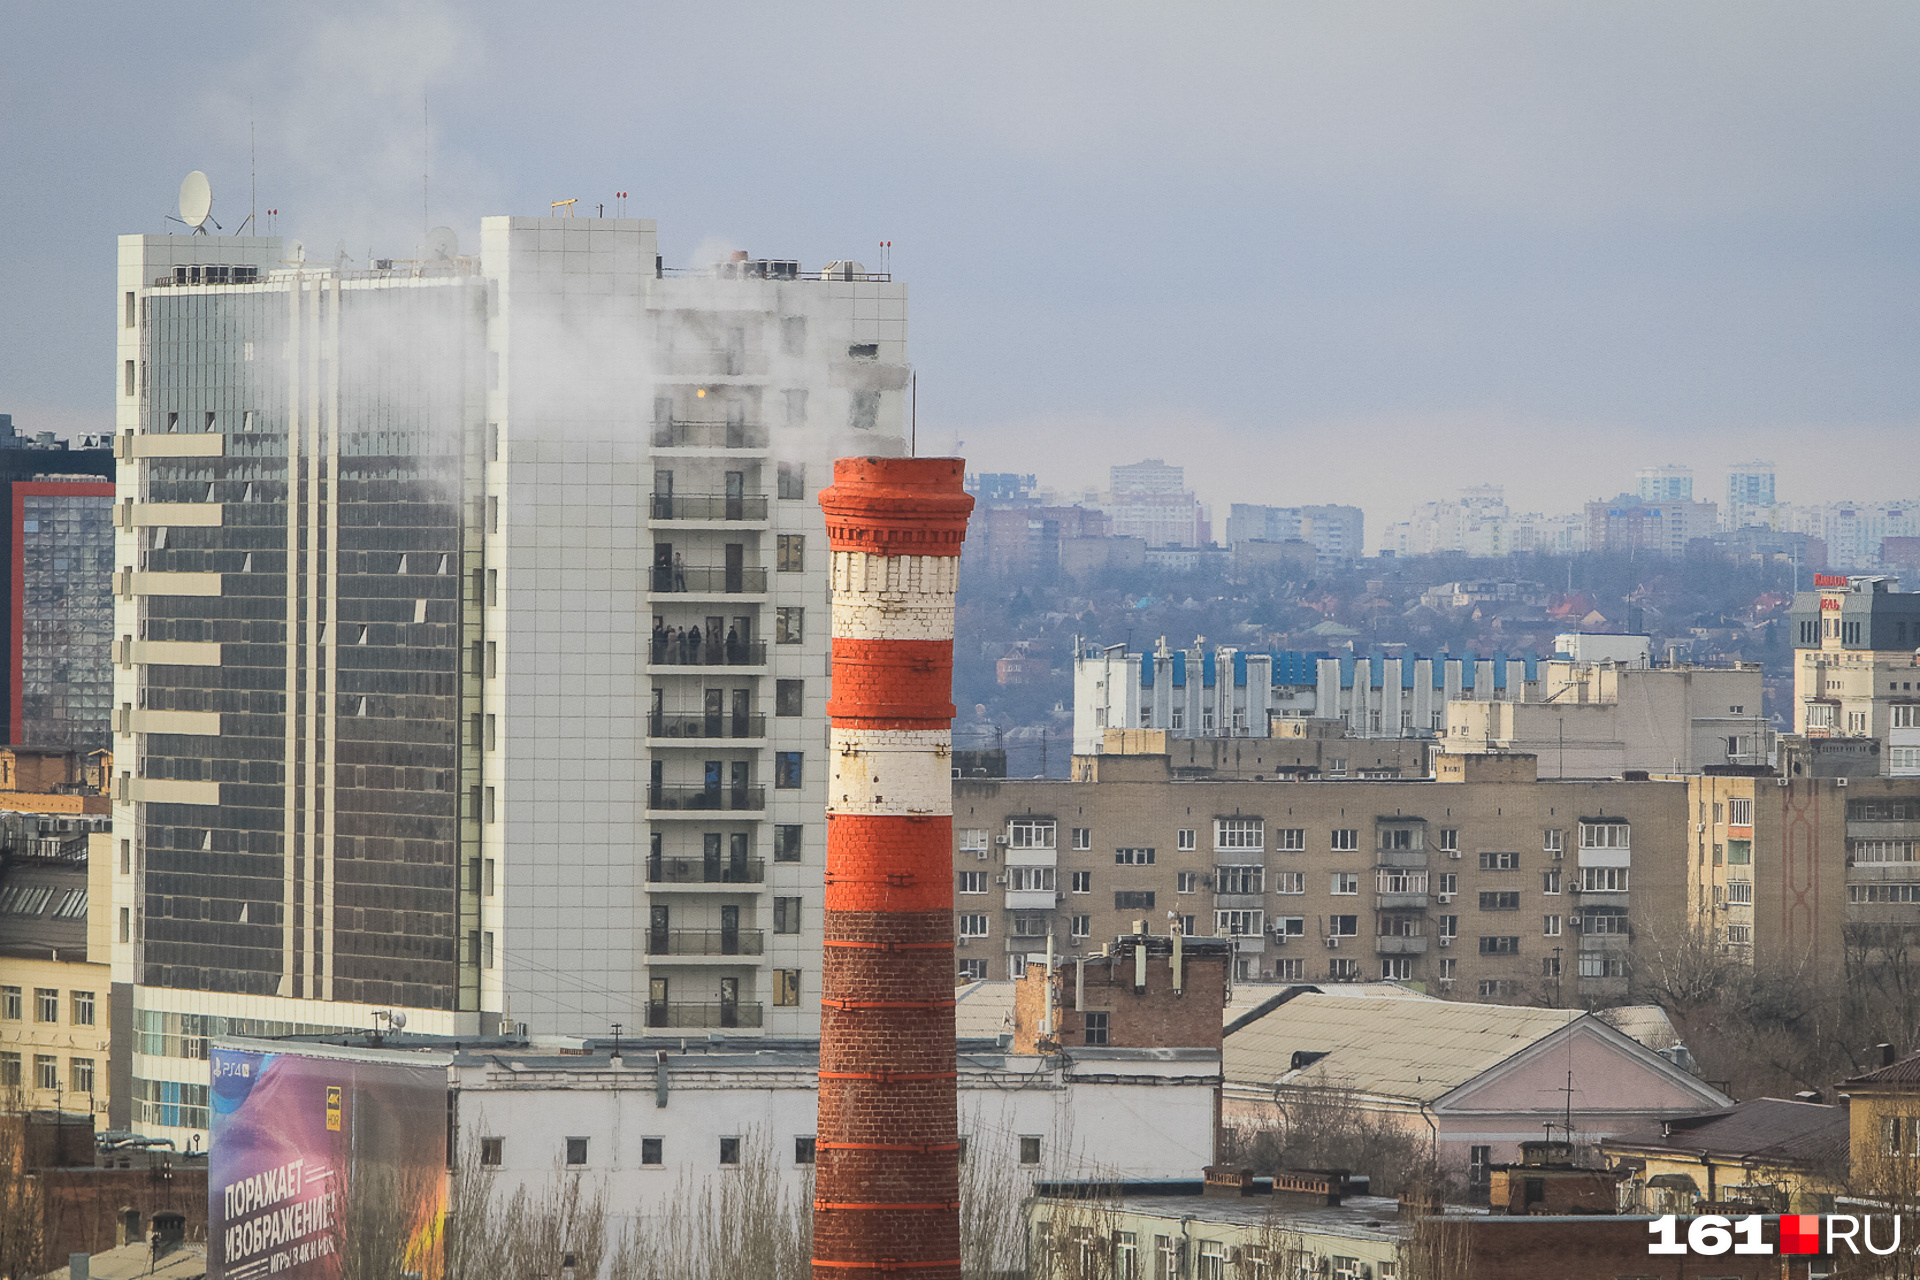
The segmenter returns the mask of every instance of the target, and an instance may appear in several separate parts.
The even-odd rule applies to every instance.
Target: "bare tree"
[[[333,1235],[335,1250],[340,1260],[342,1280],[391,1280],[407,1274],[425,1275],[438,1273],[438,1217],[442,1209],[444,1169],[367,1160],[356,1162],[344,1176],[334,1178],[337,1196]]]
[[[442,1233],[444,1280],[496,1280],[506,1274],[507,1221],[494,1210],[498,1166],[485,1164],[481,1157],[481,1139],[477,1131],[470,1131],[459,1148],[448,1190],[448,1209]]]
[[[702,1177],[682,1176],[662,1214],[632,1221],[610,1254],[606,1280],[677,1280],[691,1275],[760,1280],[807,1280],[812,1270],[812,1181],[810,1169],[797,1194],[787,1186],[774,1142],[763,1132],[756,1129],[743,1137],[740,1166],[719,1174]],[[581,1269],[577,1274],[584,1278],[598,1273]]]
[[[1370,1177],[1373,1194],[1396,1195],[1417,1182],[1443,1180],[1429,1134],[1413,1132],[1394,1119],[1364,1106],[1354,1092],[1331,1084],[1322,1076],[1276,1095],[1273,1123],[1233,1126],[1225,1132],[1223,1159],[1263,1175],[1285,1170],[1341,1170]]]
[[[1026,1206],[1031,1194],[1030,1176],[1009,1156],[1018,1137],[1005,1129],[977,1128],[969,1138],[959,1169],[960,1237],[963,1280],[995,1280],[1026,1268],[1027,1237]]]
[[[505,1209],[506,1238],[498,1248],[505,1264],[501,1275],[512,1280],[563,1280],[563,1276],[589,1280],[600,1275],[602,1264],[608,1253],[604,1188],[596,1181],[590,1185],[584,1174],[556,1166],[552,1176],[535,1192],[518,1187]]]
[[[23,1107],[17,1091],[9,1089],[0,1099],[0,1278],[18,1280],[38,1273],[45,1245],[39,1181],[28,1167],[27,1134],[30,1113]]]

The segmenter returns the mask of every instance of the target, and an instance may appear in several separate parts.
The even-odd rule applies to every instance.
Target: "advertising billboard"
[[[445,1059],[400,1061],[375,1056],[214,1045],[210,1053],[212,1122],[209,1158],[208,1265],[212,1280],[256,1280],[270,1275],[292,1280],[341,1280],[348,1254],[379,1271],[434,1279],[440,1275],[440,1235],[447,1195],[447,1080]]]

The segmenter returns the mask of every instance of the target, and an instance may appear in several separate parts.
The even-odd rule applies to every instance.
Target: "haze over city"
[[[991,470],[1034,471],[1061,488],[1101,487],[1107,464],[1175,453],[1205,500],[1362,505],[1375,528],[1467,483],[1504,483],[1514,508],[1564,511],[1628,488],[1639,465],[1690,463],[1711,497],[1724,464],[1757,455],[1780,463],[1783,501],[1894,499],[1920,491],[1920,462],[1904,445],[1920,411],[1920,373],[1910,355],[1920,250],[1913,231],[1920,15],[1900,4],[1304,7],[984,6],[910,13],[895,6],[584,6],[562,28],[507,4],[181,4],[154,26],[100,25],[79,10],[16,5],[0,18],[0,149],[9,175],[0,292],[13,301],[0,383],[23,430],[107,430],[111,388],[98,308],[108,269],[96,246],[124,230],[164,231],[181,174],[205,169],[227,230],[248,214],[250,140],[257,159],[257,207],[317,257],[413,257],[425,225],[446,223],[471,241],[483,214],[542,214],[557,199],[659,219],[668,264],[695,266],[734,246],[765,256],[889,262],[912,286],[921,440]]]

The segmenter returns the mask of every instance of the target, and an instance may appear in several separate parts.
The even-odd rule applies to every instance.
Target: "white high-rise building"
[[[1646,503],[1692,502],[1693,497],[1693,474],[1691,468],[1679,465],[1668,464],[1659,466],[1642,468],[1636,474],[1638,496]]]
[[[422,262],[314,265],[277,237],[129,236],[120,241],[117,404],[114,1013],[117,1122],[181,1139],[206,1127],[205,1037],[368,1026],[395,1010],[421,1030],[485,1035],[508,1023],[557,1034],[652,1029],[805,1035],[818,1032],[828,638],[825,531],[814,497],[835,455],[905,451],[906,287],[846,261],[804,275],[793,260],[746,260],[664,269],[650,221],[486,218],[472,257],[442,239]]]
[[[1775,467],[1769,460],[1733,464],[1729,469],[1726,500],[1723,510],[1724,527],[1729,531],[1756,526],[1773,527],[1776,523]]]

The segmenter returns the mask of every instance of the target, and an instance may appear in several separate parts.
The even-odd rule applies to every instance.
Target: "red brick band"
[[[837,637],[832,640],[832,685],[827,711],[836,726],[846,728],[921,728],[946,729],[955,716],[952,694],[952,644],[950,640],[880,640]]]
[[[911,1010],[949,1008],[956,1007],[957,1001],[952,998],[917,1001],[860,1001],[844,999],[825,999],[821,1001],[823,1007],[844,1011],[860,1009],[873,1010]]]
[[[885,1271],[892,1271],[943,1268],[953,1268],[957,1270],[962,1264],[959,1258],[941,1260],[904,1262],[892,1259],[873,1261],[842,1261],[814,1258],[811,1264],[817,1267],[856,1269],[875,1269]]]
[[[958,1201],[912,1203],[908,1202],[835,1202],[815,1200],[812,1206],[817,1210],[847,1210],[860,1211],[893,1210],[938,1211],[958,1208]]]
[[[881,1070],[869,1072],[831,1071],[819,1071],[818,1076],[822,1079],[833,1079],[868,1080],[880,1083],[909,1082],[944,1079],[957,1079],[957,1071],[909,1073]]]
[[[891,913],[938,911],[946,913],[947,923],[943,936],[951,946],[952,878],[952,818],[947,815],[892,816],[827,813],[829,851],[825,905],[827,910]]]
[[[973,498],[963,491],[964,463],[961,459],[936,459],[867,457],[836,459],[833,485],[818,494],[832,551],[861,551],[883,555],[960,555]]]
[[[828,939],[823,942],[824,947],[873,950],[885,952],[952,949],[952,939],[934,942],[865,941],[845,939]],[[889,884],[894,879],[889,876]]]
[[[818,1142],[815,1147],[820,1150],[879,1151],[921,1154],[930,1154],[959,1151],[962,1145],[957,1141],[949,1143],[909,1144],[887,1144],[840,1142]]]

